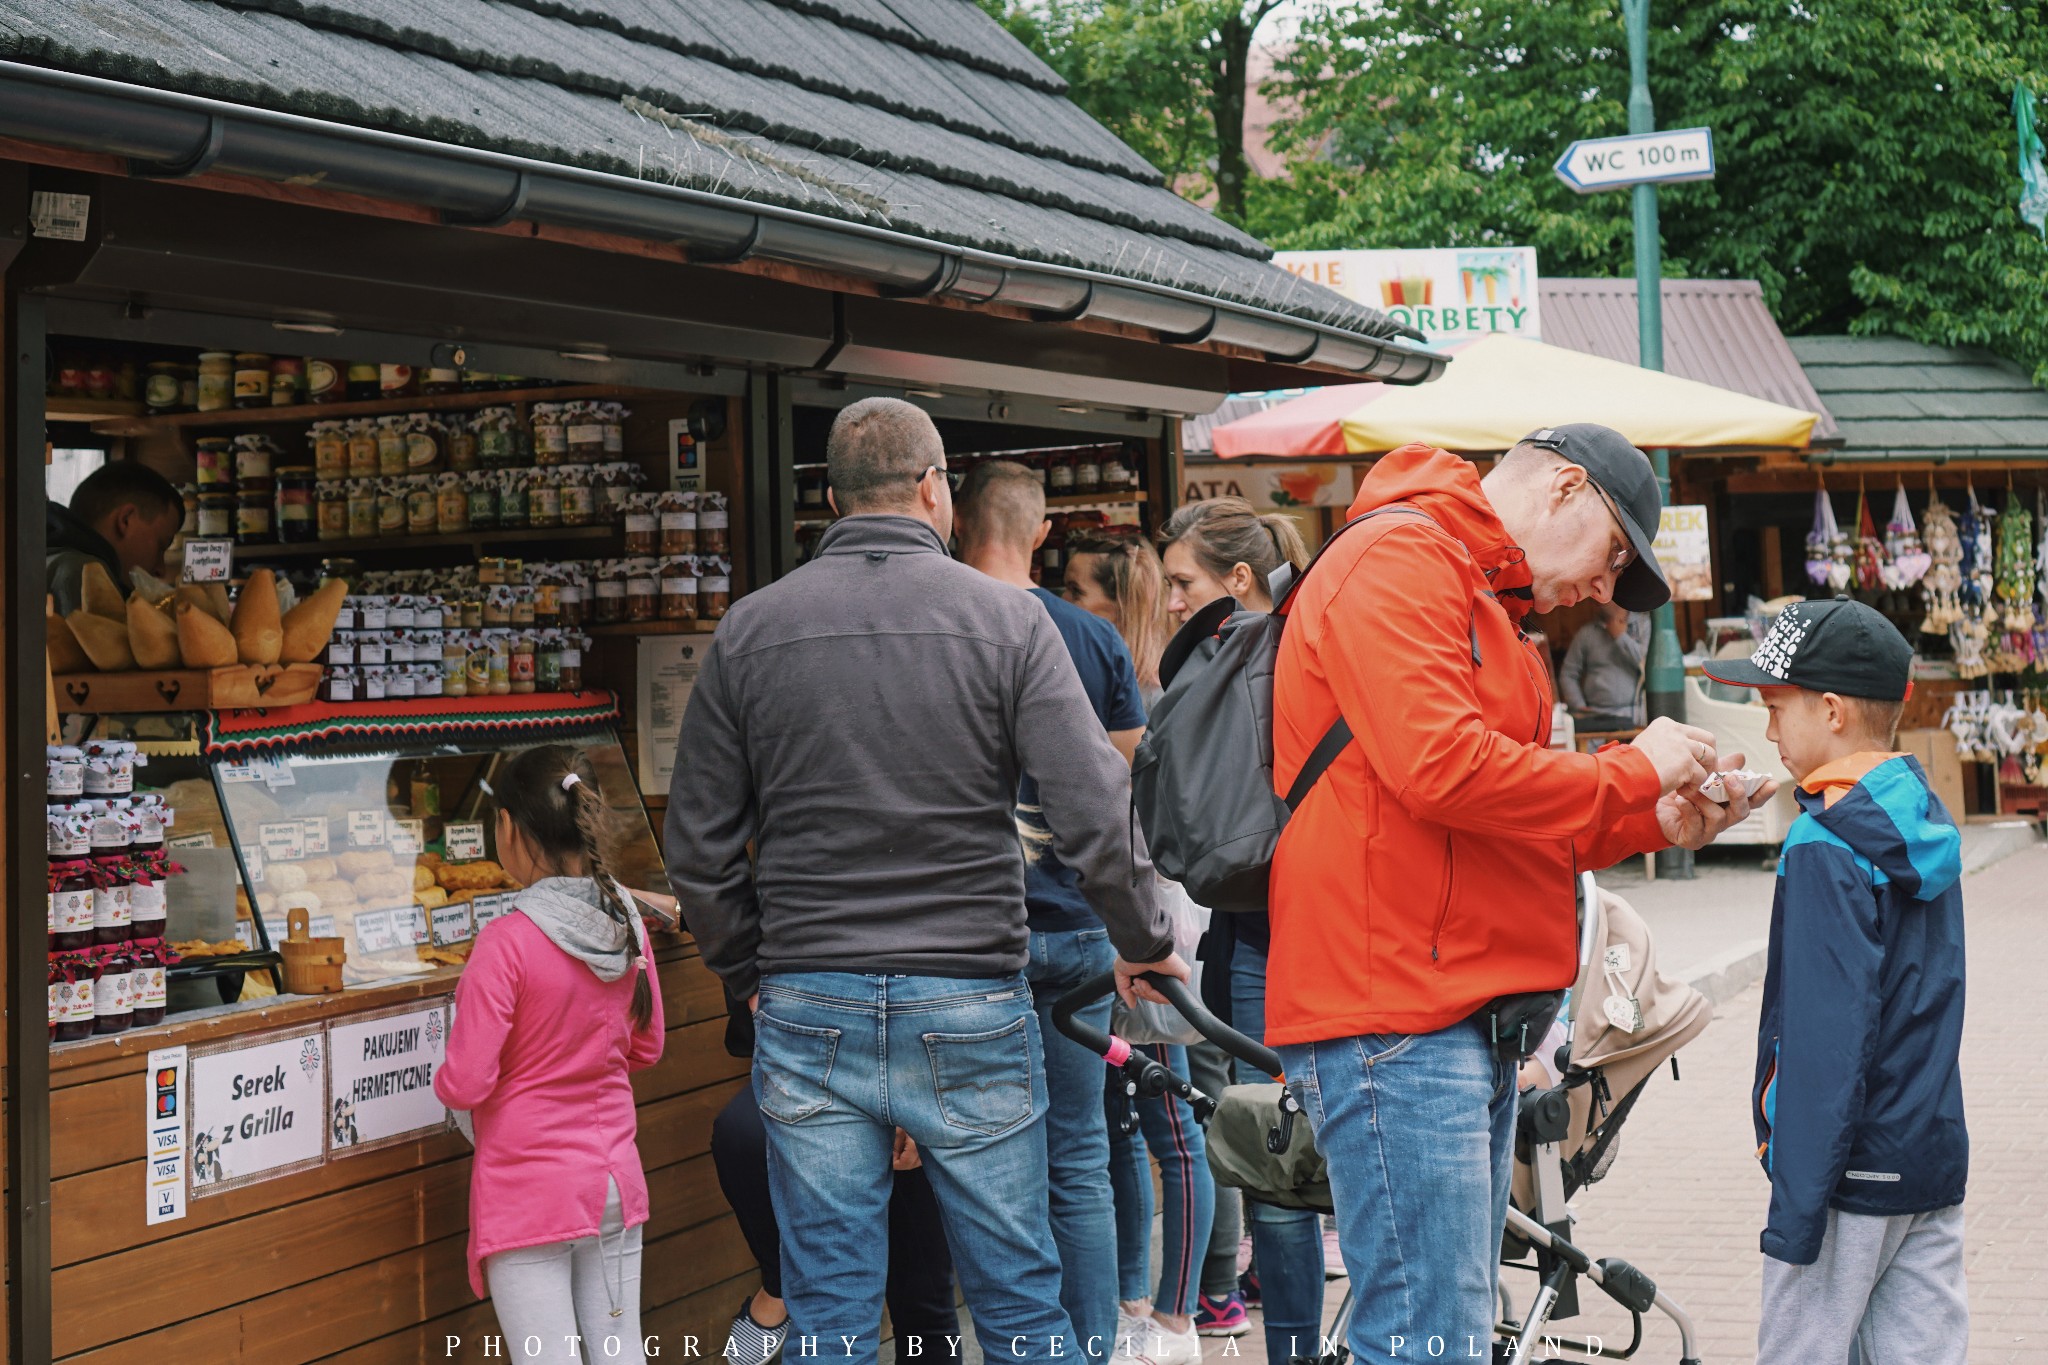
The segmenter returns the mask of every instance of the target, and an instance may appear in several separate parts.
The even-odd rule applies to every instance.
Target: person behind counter
[[[161,577],[166,555],[182,523],[185,505],[177,489],[163,476],[134,460],[111,461],[83,479],[74,492],[69,507],[52,502],[46,504],[46,581],[59,614],[67,614],[81,606],[81,577],[88,562],[102,563],[125,596],[130,587],[129,571],[137,567]]]
[[[606,806],[590,763],[566,745],[531,748],[512,759],[498,786],[497,851],[506,871],[526,885],[513,910],[482,930],[459,982],[446,1059],[434,1078],[435,1093],[449,1108],[471,1113],[476,1150],[471,1183],[468,1264],[472,1289],[491,1296],[504,1335],[515,1342],[538,1337],[546,1362],[579,1362],[576,1337],[591,1343],[590,1359],[643,1362],[639,1309],[642,1228],[649,1216],[649,1198],[636,1142],[636,1112],[628,1074],[654,1064],[663,1052],[664,1020],[648,944],[628,896],[608,872],[601,835]]]
[[[1582,730],[1625,730],[1643,725],[1647,716],[1643,691],[1643,667],[1650,636],[1650,617],[1610,602],[1600,604],[1598,619],[1581,626],[1573,635],[1558,672],[1558,690]]]

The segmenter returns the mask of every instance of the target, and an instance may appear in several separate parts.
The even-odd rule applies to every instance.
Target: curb
[[[1719,1006],[1762,978],[1766,967],[1768,943],[1767,939],[1755,939],[1736,946],[1712,958],[1692,971],[1687,983],[1706,997],[1710,1005]]]

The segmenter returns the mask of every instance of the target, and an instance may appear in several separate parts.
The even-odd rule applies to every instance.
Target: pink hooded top
[[[470,1197],[468,1272],[473,1291],[486,1295],[482,1261],[496,1252],[598,1235],[610,1178],[618,1184],[625,1225],[643,1224],[650,1214],[647,1188],[636,1144],[636,1112],[629,1074],[659,1060],[665,1039],[661,998],[643,928],[635,924],[635,952],[647,959],[654,1006],[649,1026],[635,1031],[629,1012],[634,971],[606,981],[599,974],[626,960],[624,930],[595,907],[595,889],[587,879],[557,878],[538,883],[521,896],[522,908],[485,926],[459,981],[446,1059],[433,1078],[435,1093],[452,1109],[471,1111],[475,1146]],[[562,934],[573,948],[589,951],[588,959],[557,945]]]

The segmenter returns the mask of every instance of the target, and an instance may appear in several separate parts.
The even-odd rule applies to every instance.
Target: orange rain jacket
[[[1576,975],[1576,874],[1665,844],[1654,817],[1661,786],[1649,758],[1625,745],[1593,755],[1550,750],[1553,691],[1539,645],[1521,633],[1531,578],[1468,462],[1441,449],[1411,444],[1380,459],[1362,486],[1349,516],[1401,501],[1434,520],[1397,513],[1379,516],[1340,537],[1298,590],[1283,636],[1275,684],[1275,784],[1284,795],[1314,746],[1341,712],[1356,736],[1286,825],[1273,862],[1266,1040],[1269,1044],[1445,1029],[1497,995],[1568,987]]]

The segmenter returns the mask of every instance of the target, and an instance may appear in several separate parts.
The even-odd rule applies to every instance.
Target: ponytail
[[[1308,547],[1292,519],[1281,513],[1258,514],[1249,502],[1239,497],[1224,497],[1184,505],[1170,517],[1158,535],[1161,550],[1176,543],[1182,543],[1206,572],[1219,579],[1225,579],[1236,564],[1244,563],[1263,592],[1271,573],[1284,562],[1299,572],[1309,563]]]

